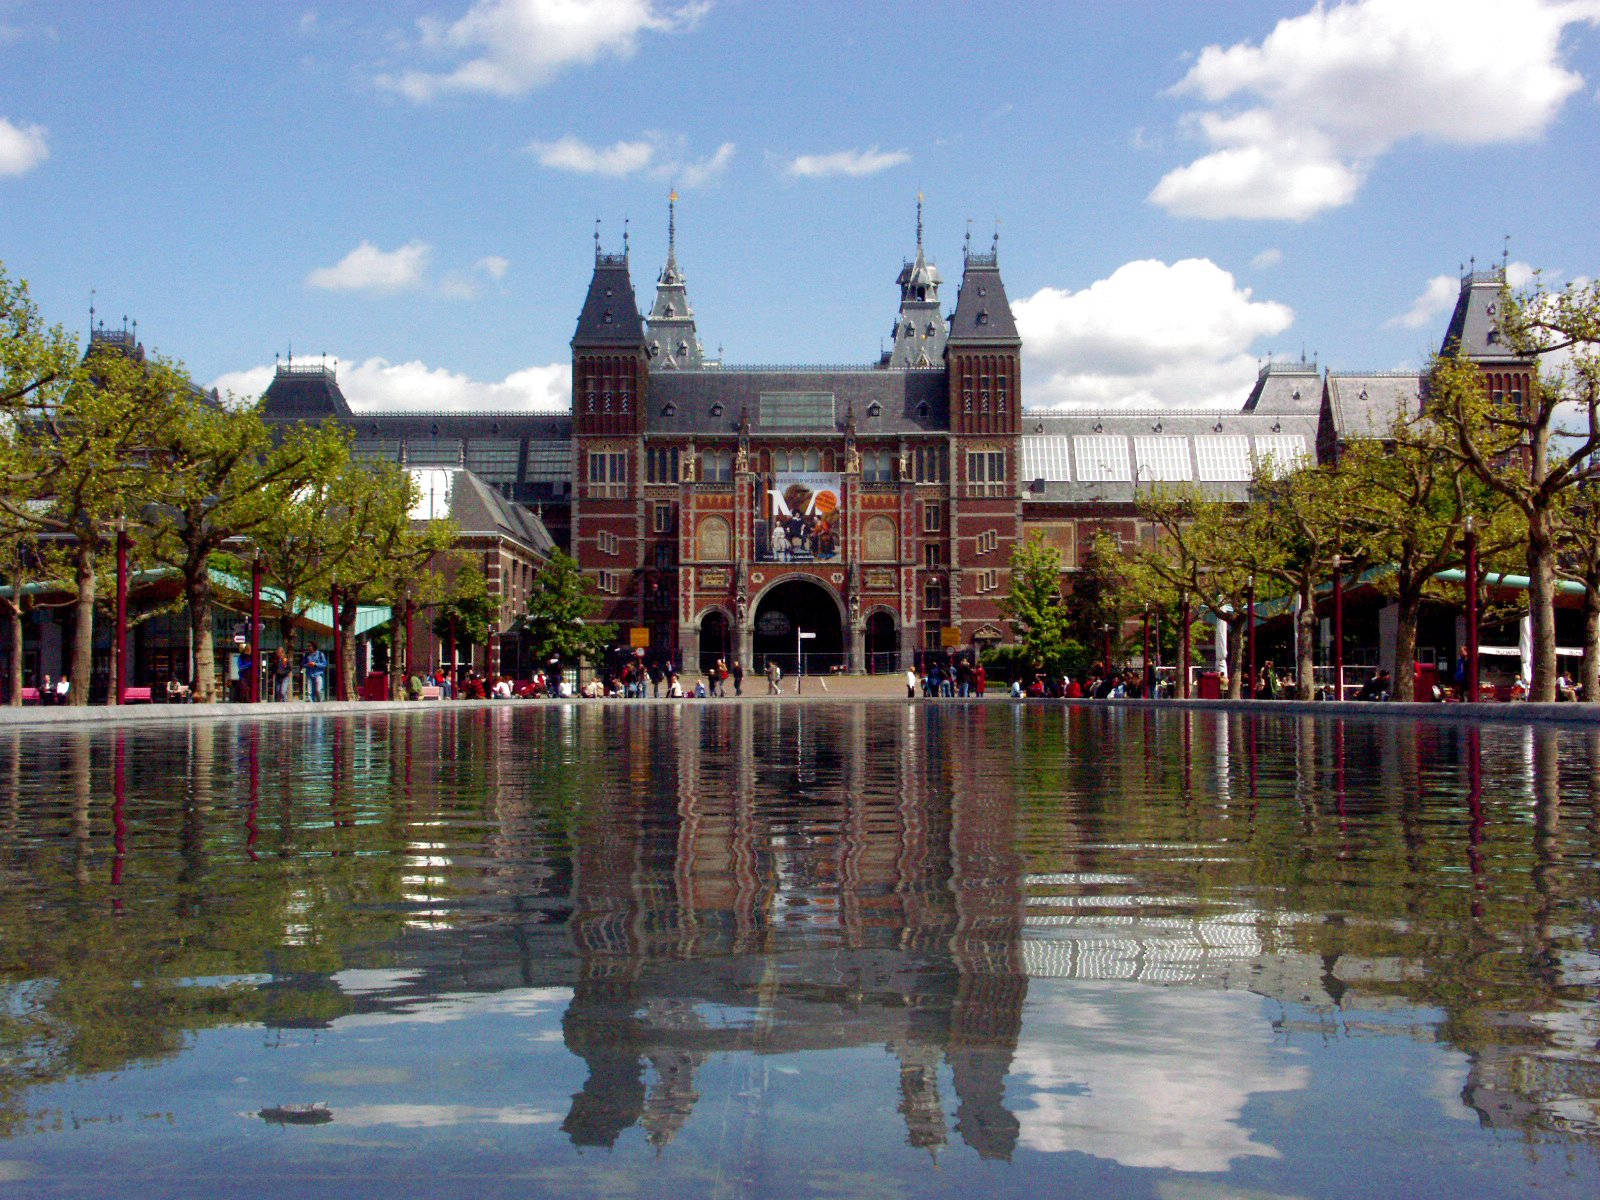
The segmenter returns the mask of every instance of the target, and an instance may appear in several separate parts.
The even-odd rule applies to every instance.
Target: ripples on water
[[[565,706],[0,734],[0,1184],[33,1195],[696,1195],[1070,1194],[1153,1197],[1594,1195],[1600,1118],[1596,855],[1600,845],[1600,732],[953,703]]]

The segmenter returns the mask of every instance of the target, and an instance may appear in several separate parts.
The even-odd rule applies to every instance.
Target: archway
[[[774,585],[757,601],[753,626],[751,669],[764,672],[767,663],[774,658],[787,675],[796,672],[796,646],[802,644],[806,674],[825,674],[848,665],[843,625],[838,600],[822,584],[804,577],[793,577]],[[815,638],[797,639],[799,631],[816,634]]]
[[[899,634],[894,617],[890,612],[880,609],[871,613],[867,620],[865,628],[865,670],[871,674],[894,673],[899,670]]]
[[[703,674],[715,664],[719,658],[730,663],[734,655],[731,634],[732,626],[727,614],[720,610],[713,610],[703,616],[700,627],[698,671]]]

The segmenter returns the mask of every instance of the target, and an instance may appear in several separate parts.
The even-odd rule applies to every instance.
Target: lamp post
[[[1335,700],[1340,701],[1344,699],[1343,617],[1342,557],[1336,553],[1332,559],[1333,573],[1334,624],[1333,633],[1333,650],[1335,686]]]
[[[257,550],[252,553],[251,570],[251,604],[249,637],[251,673],[247,694],[251,703],[259,703],[262,674],[261,651],[261,598],[264,568],[260,554]]]
[[[1479,620],[1478,605],[1479,573],[1477,536],[1473,518],[1471,514],[1466,517],[1464,535],[1465,550],[1466,624],[1466,678],[1467,700],[1477,702],[1479,698]]]
[[[128,633],[128,539],[125,516],[118,516],[116,526],[116,600],[113,691],[115,704],[121,705],[125,704],[128,675],[127,665]]]
[[[1247,679],[1249,699],[1256,699],[1256,650],[1255,587],[1254,578],[1252,573],[1247,588],[1246,603]]]

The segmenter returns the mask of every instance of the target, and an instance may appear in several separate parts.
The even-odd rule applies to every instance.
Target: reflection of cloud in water
[[[1303,1089],[1310,1079],[1306,1067],[1284,1063],[1285,1051],[1273,1048],[1259,998],[1246,994],[1076,983],[1068,988],[1032,992],[1013,1069],[1026,1090],[1016,1107],[1023,1145],[1045,1152],[1077,1151],[1138,1168],[1163,1168],[1191,1172],[1222,1172],[1239,1156],[1278,1157],[1276,1149],[1256,1141],[1239,1122],[1245,1104],[1254,1093]]]
[[[338,1107],[334,1112],[335,1123],[349,1127],[367,1127],[384,1126],[410,1128],[434,1128],[470,1124],[530,1125],[555,1124],[561,1120],[560,1114],[528,1106],[482,1107],[458,1105],[400,1104],[376,1104]]]
[[[337,1019],[333,1024],[340,1030],[411,1023],[438,1024],[488,1016],[536,1017],[559,1013],[571,1000],[572,990],[565,987],[515,989],[493,993],[443,993],[432,999],[396,1011],[353,1014]]]
[[[1437,1047],[1438,1059],[1431,1067],[1421,1087],[1422,1092],[1436,1101],[1444,1117],[1476,1123],[1480,1117],[1462,1096],[1469,1084],[1471,1064],[1466,1055],[1440,1043]]]
[[[1243,1189],[1224,1183],[1180,1178],[1159,1180],[1156,1185],[1155,1193],[1158,1200],[1305,1200],[1300,1194],[1287,1194],[1254,1189]]]

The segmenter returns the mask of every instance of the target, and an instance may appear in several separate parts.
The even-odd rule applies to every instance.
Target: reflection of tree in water
[[[581,1145],[610,1145],[632,1125],[664,1147],[693,1115],[711,1058],[881,1045],[908,1143],[933,1150],[958,1137],[986,1156],[1009,1156],[1019,1136],[1006,1094],[1029,974],[1252,990],[1281,998],[1320,1031],[1368,1008],[1390,1010],[1383,1031],[1437,1036],[1470,1056],[1464,1099],[1489,1123],[1560,1137],[1595,1137],[1594,864],[1600,852],[1600,735],[1390,724],[1117,713],[1036,705],[911,711],[887,707],[727,706],[431,714],[350,722],[216,725],[124,734],[125,805],[116,809],[117,744],[105,735],[31,735],[0,742],[0,989],[0,1130],[24,1130],[32,1085],[174,1055],[195,1031],[220,1025],[323,1026],[350,1012],[424,1004],[449,991],[571,985],[562,1033],[590,1071],[562,1126]],[[404,968],[405,981],[383,995],[348,995],[332,976],[349,967]],[[1482,787],[1473,788],[1472,748],[1482,749]],[[1396,1003],[1419,1010],[1411,1026],[1392,1017]]]

